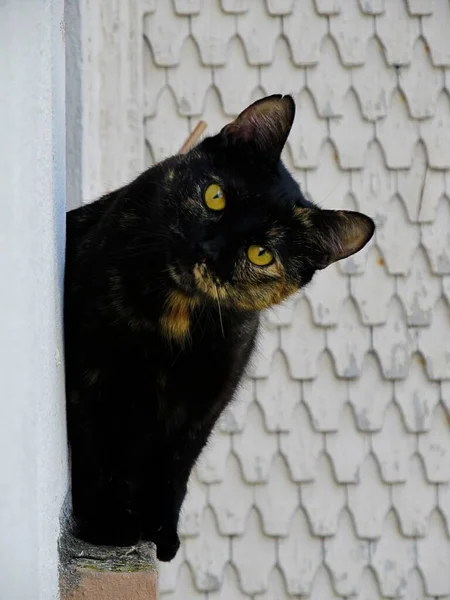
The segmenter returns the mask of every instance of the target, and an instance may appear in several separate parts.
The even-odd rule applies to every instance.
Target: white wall
[[[356,208],[377,218],[378,228],[372,243],[359,255],[325,270],[297,301],[269,315],[259,357],[238,402],[221,422],[191,481],[181,524],[182,549],[174,562],[160,567],[161,596],[165,600],[284,600],[298,598],[316,600],[379,600],[386,598],[450,600],[450,289],[450,99],[450,1],[417,0],[203,0],[152,1],[145,2],[143,68],[145,134],[151,163],[177,150],[191,127],[204,118],[210,131],[217,130],[253,99],[269,93],[294,93],[298,109],[285,156],[288,166],[314,200],[327,208]]]
[[[61,507],[67,488],[67,470],[62,332],[61,322],[65,227],[65,160],[64,43],[63,0],[2,0],[0,6],[0,282],[0,600],[56,600],[58,596],[58,564],[57,543]]]
[[[82,200],[87,201],[131,178],[140,167],[144,141],[149,165],[177,150],[199,118],[207,121],[210,132],[219,129],[250,101],[266,93],[293,92],[299,107],[286,156],[287,164],[309,194],[326,208],[357,208],[378,218],[376,239],[359,256],[325,270],[301,298],[269,316],[257,362],[238,402],[220,423],[210,447],[193,475],[181,525],[182,548],[176,560],[160,569],[162,599],[285,600],[297,597],[325,600],[348,598],[359,600],[399,597],[450,600],[450,345],[450,245],[446,237],[450,229],[450,100],[450,0],[332,0],[82,0]]]
[[[68,129],[67,148],[69,160],[67,208],[71,209],[128,182],[144,169],[144,151],[142,71],[143,33],[142,0],[72,0],[66,5],[67,37],[67,109]]]

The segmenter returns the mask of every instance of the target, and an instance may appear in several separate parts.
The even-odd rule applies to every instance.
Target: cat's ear
[[[375,225],[372,219],[362,213],[350,211],[314,210],[310,214],[310,218],[315,230],[316,245],[318,252],[316,263],[316,269],[322,269],[334,262],[349,257],[363,248],[373,236],[375,229]]]
[[[295,114],[295,103],[291,96],[272,95],[256,101],[244,110],[237,118],[222,129],[221,134],[235,142],[247,142],[263,154],[275,160],[279,159],[292,126]]]

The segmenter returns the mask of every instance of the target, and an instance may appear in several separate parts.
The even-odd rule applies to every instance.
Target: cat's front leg
[[[143,539],[151,541],[157,545],[157,558],[161,561],[170,561],[175,557],[180,545],[178,533],[178,525],[180,510],[186,494],[188,475],[184,470],[177,471],[173,464],[167,465],[158,471],[157,475],[153,474],[151,491],[146,485],[146,492],[142,495],[141,506],[141,522]]]
[[[135,491],[128,473],[124,472],[123,466],[111,460],[108,454],[102,446],[89,439],[85,433],[81,443],[76,439],[72,439],[72,501],[75,530],[75,536],[87,542],[98,545],[130,546],[135,544],[139,541],[141,534],[139,519],[134,503]]]
[[[193,434],[189,432],[178,433],[177,439],[159,449],[154,451],[155,456],[164,457],[154,464],[151,479],[143,486],[140,501],[140,508],[143,539],[154,542],[157,547],[157,558],[162,561],[170,561],[175,557],[180,545],[178,533],[178,525],[181,508],[187,492],[188,481],[193,467],[206,442],[209,432],[209,426]]]
[[[139,500],[143,538],[153,542],[157,545],[157,558],[162,561],[169,561],[174,558],[180,545],[178,534],[178,525],[181,508],[186,495],[188,482],[192,470],[201,452],[205,446],[215,421],[215,412],[200,421],[192,419],[183,427],[179,429],[160,446],[151,448],[149,455],[153,457],[151,477],[142,486]],[[154,507],[153,512],[148,511],[148,507]]]

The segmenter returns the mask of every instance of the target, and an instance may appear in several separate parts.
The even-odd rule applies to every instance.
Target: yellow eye
[[[255,245],[253,245],[248,248],[247,253],[249,260],[254,264],[260,266],[267,266],[273,262],[274,258],[272,253],[268,249]]]
[[[206,190],[204,195],[204,199],[206,204],[211,210],[220,211],[224,209],[226,202],[224,194],[220,186],[216,184],[210,184]]]

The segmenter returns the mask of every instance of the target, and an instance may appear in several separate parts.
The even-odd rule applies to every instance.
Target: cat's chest
[[[236,327],[225,327],[218,330],[213,328],[190,340],[188,345],[181,347],[165,345],[161,339],[148,356],[149,362],[147,368],[144,363],[140,376],[146,378],[145,387],[149,386],[156,400],[159,411],[166,418],[172,414],[178,419],[188,416],[202,418],[206,413],[221,411],[230,399],[248,362],[254,343],[258,323],[257,321]]]
[[[150,429],[167,434],[182,430],[186,427],[207,425],[212,423],[231,399],[250,357],[257,331],[259,321],[257,317],[238,323],[227,323],[226,319],[216,326],[208,321],[200,322],[195,333],[189,341],[183,345],[170,343],[155,331],[138,335],[131,329],[95,338],[102,342],[101,347],[89,346],[79,353],[80,369],[88,378],[84,377],[87,397],[100,416],[106,414],[112,419],[119,417],[133,428],[142,426],[143,434]]]
[[[194,391],[198,395],[209,394],[213,391],[220,391],[235,371],[245,367],[246,361],[246,348],[252,343],[253,332],[246,336],[239,336],[237,332],[228,330],[225,335],[216,333],[209,335],[205,335],[198,339],[194,339],[188,344],[181,348],[174,346],[166,355],[162,355],[158,361],[158,372],[155,379],[156,385],[169,394],[172,390],[185,395]]]

